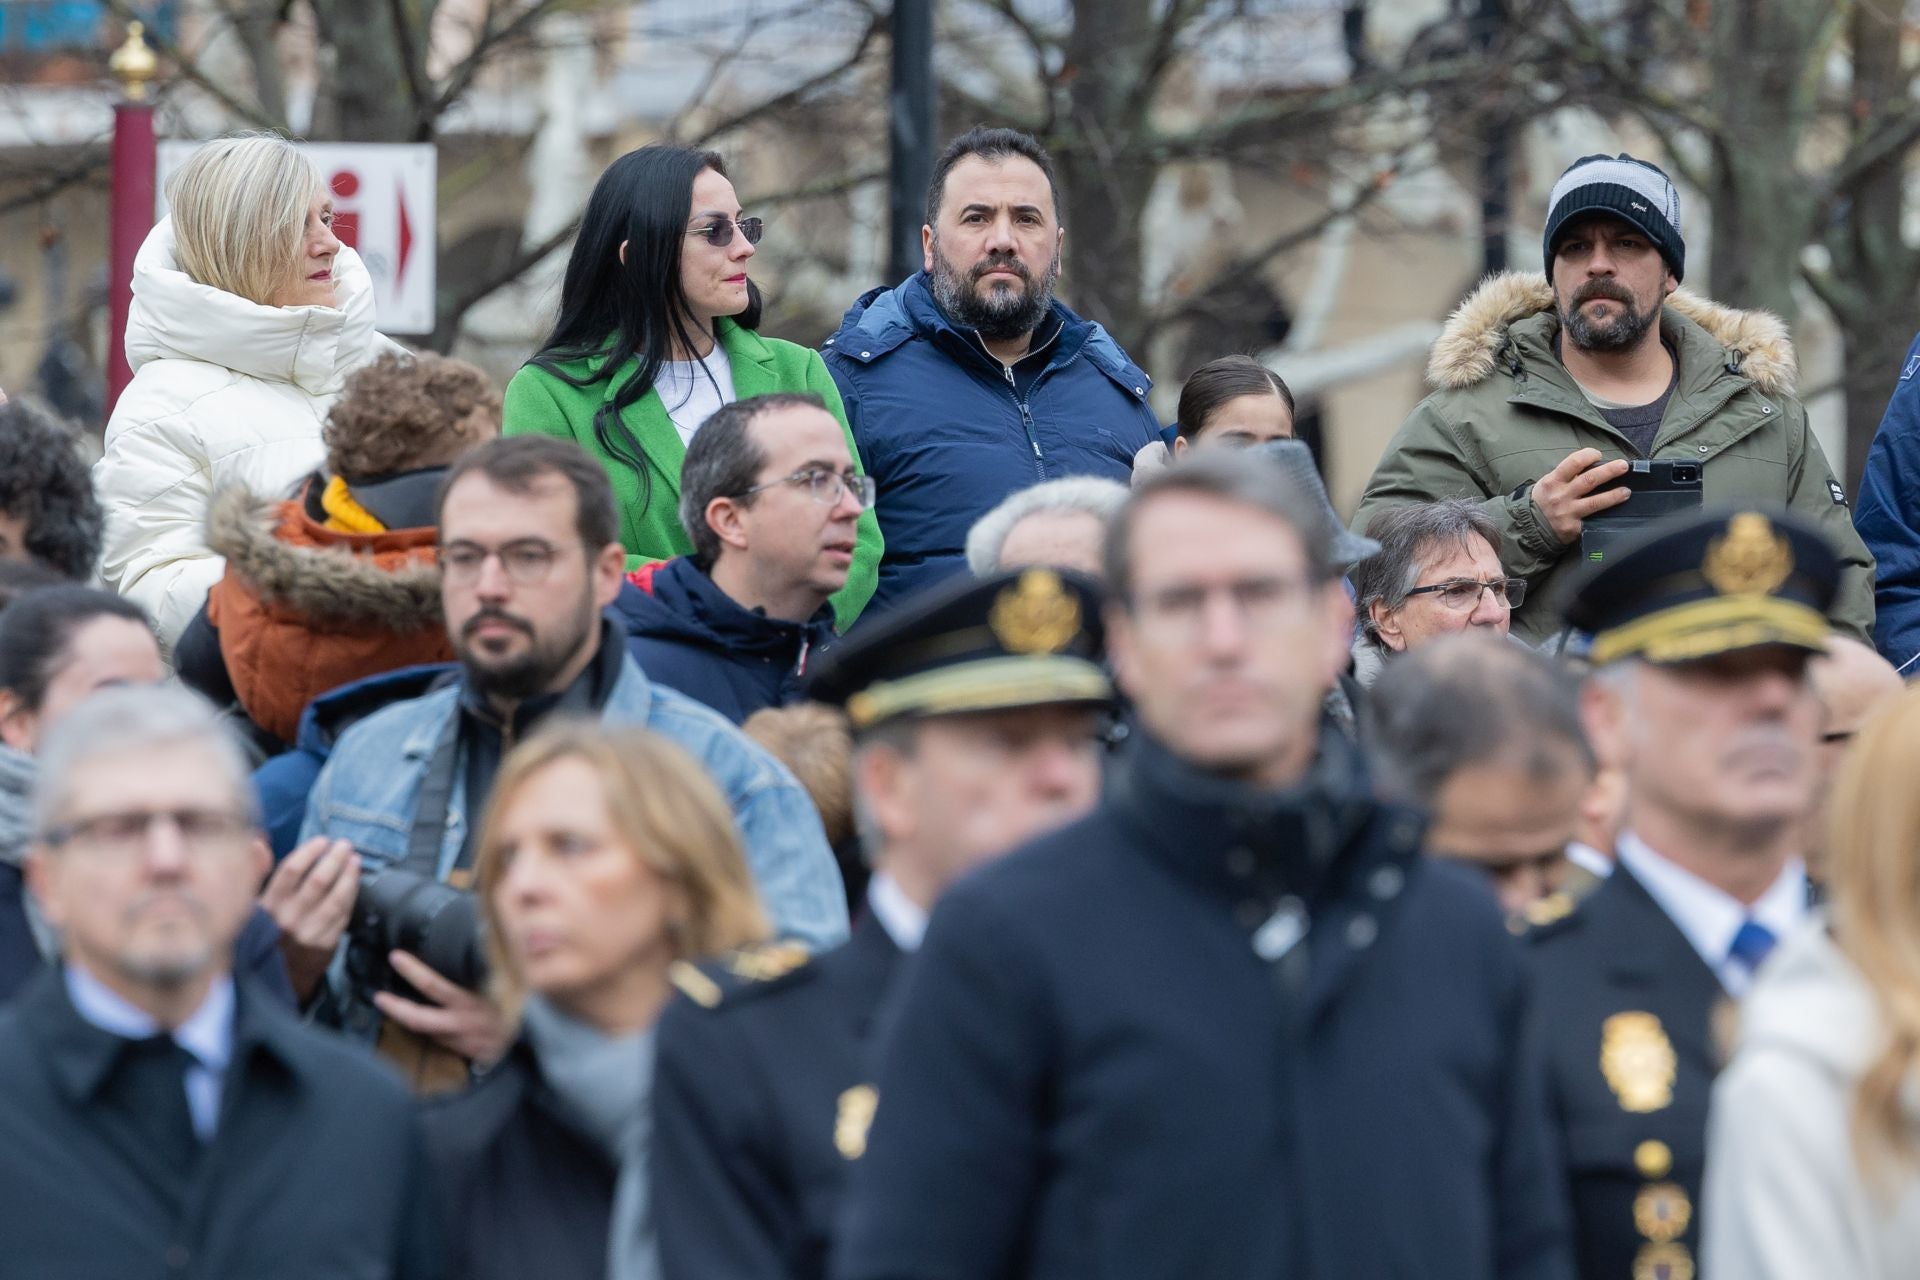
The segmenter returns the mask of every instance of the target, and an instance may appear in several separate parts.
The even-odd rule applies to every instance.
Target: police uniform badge
[[[850,1161],[859,1159],[865,1153],[867,1135],[877,1108],[877,1092],[872,1085],[861,1084],[848,1089],[838,1097],[834,1137],[835,1147],[843,1157]]]
[[[1604,1078],[1625,1111],[1645,1114],[1671,1106],[1677,1066],[1675,1050],[1657,1016],[1647,1012],[1631,1011],[1614,1014],[1603,1023],[1600,1065]]]

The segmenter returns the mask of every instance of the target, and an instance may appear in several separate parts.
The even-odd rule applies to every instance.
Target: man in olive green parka
[[[1501,529],[1504,568],[1530,581],[1525,603],[1513,616],[1513,635],[1537,643],[1556,632],[1562,580],[1580,563],[1577,550],[1583,520],[1626,499],[1624,488],[1601,491],[1640,457],[1683,459],[1701,464],[1704,505],[1762,504],[1796,511],[1813,520],[1843,558],[1843,584],[1830,618],[1840,631],[1865,640],[1873,623],[1873,560],[1854,530],[1847,500],[1792,394],[1797,366],[1785,326],[1775,315],[1725,308],[1678,289],[1684,263],[1677,195],[1659,169],[1624,155],[1587,157],[1571,166],[1554,188],[1544,247],[1550,275],[1511,273],[1488,278],[1451,316],[1429,358],[1428,377],[1437,390],[1417,406],[1388,446],[1369,483],[1353,523],[1359,531],[1387,507],[1454,497],[1480,499]]]

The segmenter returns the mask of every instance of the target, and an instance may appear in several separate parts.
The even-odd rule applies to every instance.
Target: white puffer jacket
[[[269,307],[191,280],[177,263],[170,218],[153,228],[136,258],[125,352],[135,376],[116,404],[93,477],[107,520],[101,575],[106,585],[146,608],[169,650],[221,576],[223,560],[206,548],[203,535],[207,504],[215,490],[237,483],[259,494],[280,495],[323,461],[321,423],[348,375],[386,350],[400,349],[375,331],[371,278],[357,254],[342,246],[334,265],[338,307]]]

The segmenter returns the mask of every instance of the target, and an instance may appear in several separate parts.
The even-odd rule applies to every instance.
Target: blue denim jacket
[[[849,936],[842,879],[809,796],[785,767],[718,714],[671,689],[654,685],[628,656],[602,713],[606,722],[645,727],[676,743],[704,766],[730,804],[742,837],[749,867],[776,932],[820,949],[837,944]],[[300,840],[320,835],[349,840],[362,858],[363,874],[405,858],[418,794],[439,736],[456,709],[460,686],[456,683],[420,697],[395,703],[352,726],[340,739],[311,790]],[[463,768],[455,768],[438,873],[444,877],[456,864],[468,821]]]

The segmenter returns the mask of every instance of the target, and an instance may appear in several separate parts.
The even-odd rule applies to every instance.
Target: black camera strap
[[[459,741],[463,713],[457,702],[433,749],[417,800],[406,855],[395,867],[430,879],[438,879],[440,857],[459,760]]]

